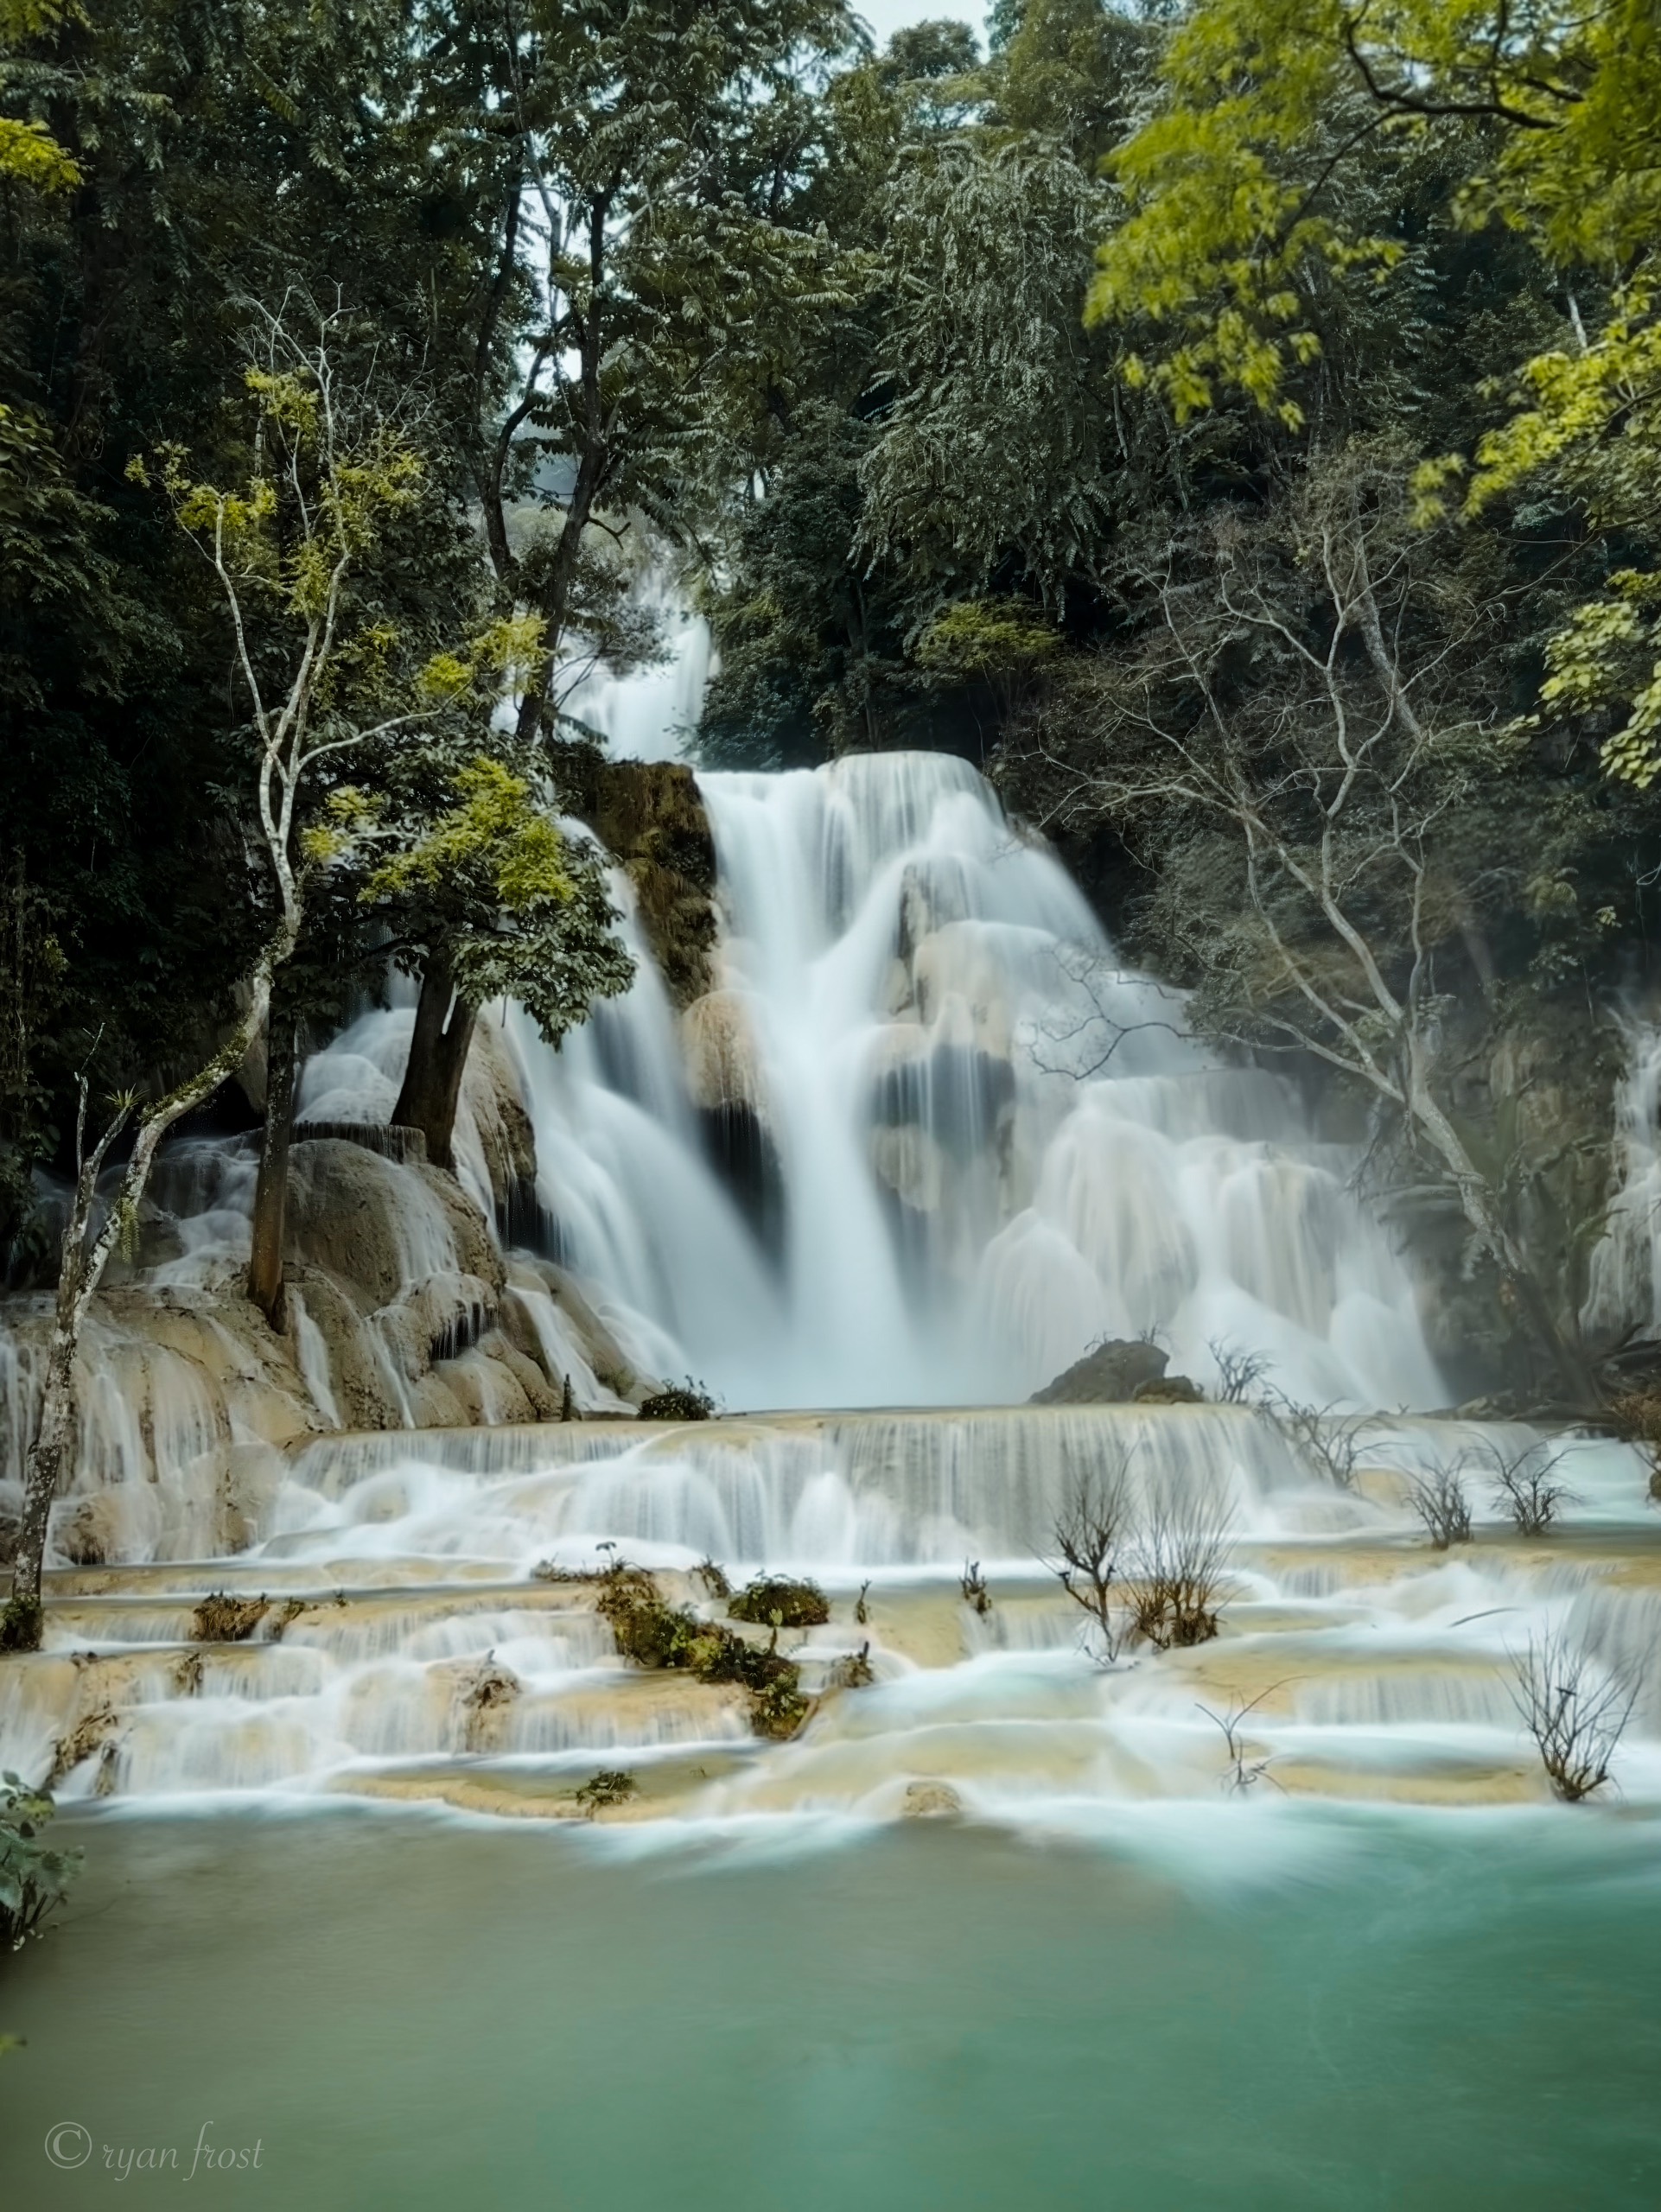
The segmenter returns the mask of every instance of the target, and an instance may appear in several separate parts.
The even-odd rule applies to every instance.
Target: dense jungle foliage
[[[601,894],[552,829],[576,677],[655,651],[639,573],[666,560],[709,614],[720,656],[697,745],[706,766],[789,766],[869,747],[948,747],[986,766],[1018,815],[1054,837],[1131,956],[1184,989],[1213,1036],[1279,1060],[1371,1146],[1371,1171],[1441,1257],[1451,1326],[1586,1396],[1632,1320],[1586,1284],[1610,1191],[1615,1003],[1647,985],[1660,834],[1661,585],[1658,574],[1661,36],[1647,0],[1505,8],[1483,0],[996,0],[983,36],[947,20],[901,32],[881,52],[837,0],[7,0],[0,5],[0,1237],[15,1277],[47,1271],[34,1179],[72,1165],[76,1084],[148,1095],[225,1035],[277,898],[261,861],[255,692],[304,690],[318,525],[357,499],[330,671],[302,710],[331,733],[295,792],[296,941],[271,988],[283,1022],[324,1024],[392,954],[444,1004],[559,974],[548,1021],[627,980]],[[403,1104],[442,1150],[460,1039],[435,1014]],[[228,527],[234,591],[210,557]]]

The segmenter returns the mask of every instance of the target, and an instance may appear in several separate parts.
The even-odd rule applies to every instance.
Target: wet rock
[[[488,1009],[476,1020],[461,1091],[463,1109],[470,1116],[483,1154],[493,1204],[499,1216],[506,1209],[511,1193],[536,1186],[537,1164],[534,1133],[496,1014]]]
[[[710,989],[717,932],[714,898],[717,870],[714,840],[692,770],[679,762],[608,761],[595,745],[566,744],[555,747],[555,770],[563,802],[591,826],[631,879],[640,920],[671,1000],[684,1007]]]
[[[951,1785],[938,1781],[916,1780],[908,1784],[901,1808],[901,1817],[907,1819],[936,1819],[961,1817],[963,1810],[961,1799]]]
[[[319,1139],[295,1144],[290,1158],[288,1257],[294,1262],[318,1266],[357,1293],[367,1310],[397,1302],[409,1281],[444,1274],[478,1276],[499,1296],[504,1279],[502,1262],[483,1216],[452,1177],[423,1165],[398,1163],[340,1140]]]
[[[1133,1402],[1141,1404],[1175,1404],[1204,1402],[1204,1391],[1188,1377],[1181,1375],[1163,1375],[1136,1387],[1133,1393]]]
[[[1141,1340],[1111,1340],[1096,1346],[1042,1389],[1034,1393],[1029,1402],[1038,1404],[1123,1403],[1134,1401],[1144,1388],[1164,1378],[1168,1356],[1162,1349]]]

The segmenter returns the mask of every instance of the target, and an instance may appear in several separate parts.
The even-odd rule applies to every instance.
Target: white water
[[[1181,997],[1120,968],[1085,903],[1047,850],[1013,832],[979,775],[952,758],[922,754],[854,757],[818,772],[700,779],[717,847],[723,925],[719,991],[678,1022],[646,957],[635,988],[551,1052],[517,1014],[506,1027],[537,1135],[541,1205],[559,1224],[563,1259],[601,1289],[607,1317],[659,1374],[693,1373],[733,1406],[996,1403],[1025,1398],[1101,1338],[1155,1332],[1177,1370],[1211,1382],[1217,1344],[1263,1353],[1270,1379],[1295,1398],[1326,1404],[1434,1406],[1447,1395],[1423,1342],[1405,1268],[1347,1191],[1353,1160],[1308,1137],[1289,1086],[1264,1073],[1218,1065],[1183,1034]],[[712,1166],[687,1081],[684,1032],[701,1065],[717,1060],[727,1096],[748,1104],[774,1150],[784,1193],[781,1249],[769,1254]],[[307,1071],[303,1111],[323,1118],[385,1118],[407,1036],[407,1010],[368,1015]],[[464,1179],[478,1188],[484,1174],[465,1125],[459,1150]]]
[[[67,1787],[142,1795],[340,1788],[546,1805],[600,1764],[628,1766],[683,1815],[898,1812],[918,1781],[948,1783],[971,1811],[1066,1827],[1134,1801],[1219,1801],[1221,1712],[1265,1692],[1251,1740],[1289,1789],[1460,1802],[1541,1794],[1511,1701],[1512,1660],[1531,1633],[1558,1627],[1642,1682],[1645,1699],[1620,1774],[1632,1796],[1661,1796],[1655,1652],[1661,1605],[1642,1530],[1646,1469],[1622,1446],[1569,1445],[1569,1539],[1430,1551],[1405,1508],[1404,1478],[1461,1460],[1480,1433],[1457,1423],[1378,1422],[1354,1490],[1324,1481],[1264,1417],[1228,1408],[1021,1408],[791,1415],[664,1432],[610,1423],[320,1440],[290,1463],[252,1550],[234,1560],[58,1578],[45,1652],[0,1681],[0,1753],[43,1770],[74,1727],[92,1744]],[[724,925],[717,993],[678,1016],[643,950],[637,985],[552,1053],[511,1009],[500,1039],[535,1126],[541,1200],[602,1319],[643,1370],[697,1373],[739,1406],[999,1406],[1023,1398],[1100,1337],[1157,1331],[1178,1368],[1209,1382],[1215,1342],[1262,1353],[1290,1396],[1381,1408],[1441,1401],[1403,1264],[1348,1192],[1349,1157],[1311,1140],[1283,1084],[1217,1064],[1182,1033],[1181,1001],[1120,969],[1075,889],[1046,850],[1015,835],[972,771],[935,756],[881,756],[799,776],[702,779],[719,851]],[[705,1603],[684,1574],[700,1558],[817,1574],[836,1610],[799,1649],[810,1691],[837,1657],[868,1644],[875,1685],[829,1698],[798,1743],[758,1747],[731,1694],[622,1667],[585,1591],[533,1577],[540,1561],[592,1568],[606,1543],[674,1576],[670,1594]],[[1179,1494],[1230,1520],[1235,1547],[1219,1640],[1104,1672],[1080,1646],[1079,1619],[1040,1562],[1071,1487],[1124,1455],[1143,1498]],[[90,1433],[115,1440],[108,1481],[143,1464],[157,1497],[186,1477],[208,1495],[223,1439],[182,1385],[166,1433],[141,1438],[113,1347]],[[307,1070],[302,1111],[331,1121],[386,1117],[410,1021],[407,1005],[365,1017]],[[777,1158],[783,1219],[762,1236],[712,1166],[698,1104],[745,1103]],[[197,1281],[243,1248],[246,1166],[204,1157],[178,1281]],[[245,1645],[200,1644],[191,1619],[197,1599],[220,1586],[302,1603],[278,1642],[274,1611]],[[430,1200],[400,1224],[405,1298],[457,1260]],[[551,1300],[521,1291],[591,1412],[610,1406]],[[459,1128],[461,1180],[489,1205],[483,1106]],[[957,1574],[968,1558],[984,1560],[996,1600],[984,1616],[960,1602]],[[493,1670],[512,1681],[500,1708],[478,1702]],[[1480,1523],[1493,1503],[1470,1477]]]

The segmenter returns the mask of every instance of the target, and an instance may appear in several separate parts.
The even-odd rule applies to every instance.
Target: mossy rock
[[[1163,1375],[1137,1387],[1134,1392],[1133,1402],[1138,1404],[1179,1404],[1204,1402],[1204,1393],[1190,1378],[1181,1375]]]
[[[633,887],[640,919],[671,1000],[680,1009],[710,988],[717,930],[714,899],[717,870],[714,839],[693,772],[682,762],[609,761],[595,745],[568,743],[553,747],[556,776],[565,803],[590,826],[627,871]]]
[[[728,1609],[729,1618],[758,1625],[792,1629],[824,1624],[830,1619],[830,1605],[822,1590],[811,1580],[794,1581],[783,1578],[757,1578],[730,1600]]]
[[[620,1561],[602,1575],[596,1608],[610,1627],[620,1655],[650,1670],[685,1670],[704,1683],[736,1685],[747,1693],[752,1724],[759,1734],[778,1740],[795,1735],[811,1710],[795,1662],[773,1649],[759,1648],[721,1624],[703,1621],[689,1609],[667,1605],[647,1572]]]
[[[639,1406],[639,1418],[645,1421],[707,1421],[714,1416],[714,1402],[706,1394],[691,1388],[673,1387],[648,1396]]]

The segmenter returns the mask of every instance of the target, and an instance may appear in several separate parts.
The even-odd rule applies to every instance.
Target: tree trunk
[[[405,1074],[392,1114],[392,1122],[422,1130],[425,1137],[428,1160],[433,1165],[454,1173],[453,1135],[461,1086],[478,1008],[456,995],[449,963],[436,954],[430,958],[423,979]]]
[[[28,1459],[19,1542],[12,1577],[12,1611],[18,1627],[7,1640],[18,1648],[38,1648],[38,1619],[43,1560],[52,1503],[62,1484],[74,1427],[73,1366],[78,1347],[80,1316],[74,1313],[74,1290],[72,1286],[67,1301],[60,1293],[56,1319],[49,1347],[39,1427]]]
[[[274,999],[267,1026],[267,1097],[252,1220],[252,1242],[248,1278],[248,1296],[261,1308],[274,1330],[282,1331],[285,1319],[283,1268],[285,1241],[289,1156],[294,1116],[297,1021],[292,1004]]]
[[[81,1077],[76,1149],[80,1160],[75,1192],[61,1241],[60,1275],[39,1425],[29,1455],[18,1551],[13,1567],[11,1599],[0,1618],[0,1649],[38,1649],[41,1629],[40,1592],[52,1503],[62,1484],[74,1431],[75,1402],[73,1371],[82,1325],[116,1245],[134,1224],[158,1147],[171,1128],[233,1074],[268,1018],[272,974],[289,958],[299,928],[299,912],[290,909],[254,967],[248,1005],[226,1043],[188,1079],[143,1112],[114,1200],[95,1235],[92,1230],[99,1177],[111,1148],[130,1119],[131,1101],[123,1101],[89,1155],[83,1147],[88,1084]]]

